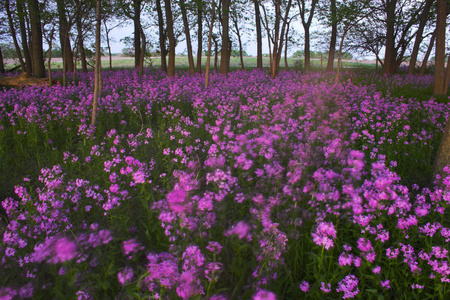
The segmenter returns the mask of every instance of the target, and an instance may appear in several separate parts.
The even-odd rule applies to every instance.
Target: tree
[[[19,61],[22,69],[22,72],[26,72],[26,66],[22,56],[21,50],[18,43],[12,15],[9,0],[5,0],[5,9],[7,13],[8,22],[10,31]]]
[[[203,4],[202,0],[197,0],[196,2],[195,0],[197,7],[197,66],[196,68],[198,73],[202,73],[202,57],[203,37]]]
[[[25,5],[24,0],[17,0],[16,2],[17,12],[19,20],[19,25],[21,36],[22,47],[25,60],[26,72],[30,74],[32,73],[32,68],[31,57],[27,40],[27,34],[25,22],[26,11],[25,10]]]
[[[161,6],[161,0],[157,0],[155,1],[158,18],[159,38],[160,49],[161,63],[161,69],[163,72],[167,72],[167,68],[166,55],[167,55],[165,43],[166,41],[166,35],[164,27],[164,19]]]
[[[434,87],[434,95],[447,95],[448,84],[445,80],[445,31],[446,27],[447,5],[446,0],[437,0],[438,7],[437,11],[436,34],[435,62]]]
[[[229,28],[229,24],[230,0],[220,0],[222,7],[222,14],[221,18],[222,26],[222,48],[221,52],[220,73],[223,74],[227,74],[229,70],[230,56],[231,49],[230,48]]]
[[[243,44],[241,35],[245,29],[241,24],[246,24],[249,19],[248,17],[244,15],[245,10],[244,6],[247,3],[243,2],[235,1],[230,5],[230,15],[232,23],[231,30],[236,36],[238,40],[239,50],[239,54],[242,71],[245,69],[243,57]],[[230,54],[231,57],[231,51]]]
[[[94,91],[93,108],[92,110],[91,125],[95,126],[97,122],[97,114],[98,100],[100,96],[102,88],[101,87],[101,0],[96,0],[96,29],[95,34],[96,38],[95,41],[95,68]]]
[[[331,0],[330,10],[331,24],[331,36],[328,54],[327,71],[329,72],[333,71],[335,52],[337,37],[337,22],[338,24],[337,15],[337,11],[336,0]]]
[[[262,36],[261,23],[261,19],[259,7],[259,1],[257,0],[253,0],[254,5],[255,17],[256,34],[257,46],[257,66],[258,70],[263,68],[262,53]]]
[[[305,34],[304,41],[305,67],[305,71],[310,71],[311,67],[310,66],[310,28],[313,18],[315,10],[318,0],[313,0],[309,1],[303,0],[296,0],[299,6],[299,10],[301,19]],[[309,8],[307,8],[307,2],[311,2]]]
[[[179,0],[179,3],[182,15],[183,22],[184,26],[184,30],[186,39],[187,50],[188,54],[189,70],[190,74],[194,74],[195,73],[195,69],[193,57],[192,46],[190,35],[189,23],[187,17],[186,2],[185,4],[184,0]]]
[[[166,19],[167,27],[167,33],[169,41],[169,53],[168,68],[167,73],[168,77],[175,76],[175,53],[176,41],[174,33],[174,27],[173,18],[170,0],[164,0],[165,2]]]
[[[423,35],[424,29],[428,19],[429,19],[430,11],[432,5],[434,1],[432,0],[426,0],[425,5],[421,14],[419,26],[417,31],[415,40],[412,52],[410,59],[408,70],[408,74],[413,74],[415,69],[418,54],[420,45],[423,40]]]
[[[212,1],[211,6],[212,6],[211,11],[211,17],[209,30],[208,39],[208,45],[207,58],[205,76],[205,87],[208,87],[209,83],[209,76],[211,52],[212,44],[212,40],[214,24],[215,14],[215,5],[214,1]]]
[[[30,18],[31,36],[31,45],[33,49],[31,59],[32,57],[32,67],[34,76],[39,77],[45,77],[45,69],[43,55],[43,44],[42,37],[41,22],[39,4],[39,0],[28,0],[28,6]]]
[[[59,35],[63,58],[63,73],[68,71],[70,72],[74,70],[73,55],[69,35],[71,28],[71,22],[68,20],[66,15],[67,13],[65,8],[67,4],[66,2],[61,0],[56,0],[57,5],[59,24]],[[63,85],[65,85],[65,80],[63,80]],[[77,15],[77,12],[73,13]]]
[[[280,60],[283,47],[283,43],[290,9],[292,5],[292,0],[289,0],[284,8],[285,12],[283,17],[282,13],[282,9],[281,0],[275,0],[274,4],[275,6],[275,14],[274,35],[272,40],[273,48],[273,55],[271,69],[271,75],[274,79],[278,74]],[[280,28],[280,22],[282,22],[281,27],[281,31]]]

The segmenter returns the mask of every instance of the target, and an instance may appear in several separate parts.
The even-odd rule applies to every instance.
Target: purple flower
[[[332,292],[331,291],[331,285],[329,282],[325,287],[325,282],[321,282],[321,286],[320,288],[323,292],[328,293]]]
[[[386,279],[388,280],[382,281],[380,281],[380,285],[388,290],[389,288],[390,290],[390,280]]]
[[[264,290],[259,290],[253,297],[252,299],[255,300],[276,300],[276,295],[272,292]]]
[[[240,221],[234,226],[230,229],[223,235],[228,236],[235,234],[237,235],[239,239],[243,239],[245,238],[249,241],[251,240],[251,236],[249,233],[249,232],[251,228],[245,221]]]
[[[330,222],[331,223],[325,222],[320,222],[315,231],[312,235],[313,237],[313,241],[319,246],[324,246],[327,250],[335,245],[333,241],[336,237],[336,231],[333,224]]]
[[[192,207],[187,203],[187,192],[183,189],[179,189],[179,188],[174,190],[167,195],[167,200],[169,204],[170,209],[174,212],[176,213],[191,212]]]
[[[135,239],[129,239],[131,240],[124,241],[122,247],[125,255],[127,256],[131,253],[136,253],[144,248],[139,244],[141,243],[136,242]],[[128,257],[131,258],[131,256]]]
[[[301,282],[299,286],[300,290],[301,290],[306,293],[307,292],[309,291],[309,283],[305,281],[302,282],[302,284]]]
[[[358,282],[359,282],[355,275],[347,275],[343,280],[338,283],[338,288],[335,290],[338,292],[344,292],[344,294],[343,299],[352,298],[353,298],[359,293]]]
[[[77,251],[77,247],[76,243],[72,241],[65,237],[61,237],[63,238],[58,238],[54,243],[53,248],[54,256],[51,261],[55,263],[60,262],[64,262],[72,259],[78,254]]]
[[[132,268],[127,267],[121,271],[118,272],[118,280],[121,285],[126,285],[130,283],[134,275],[133,270]]]

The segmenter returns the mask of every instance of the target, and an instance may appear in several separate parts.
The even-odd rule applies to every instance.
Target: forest
[[[450,80],[447,29],[450,0],[154,0],[0,0],[0,299],[267,299],[448,299],[450,295],[450,137],[448,84]],[[113,64],[111,47],[113,31],[132,25],[134,33],[124,40],[134,65],[124,68]],[[364,66],[343,61],[353,57],[374,57],[374,64]],[[185,56],[177,55],[175,49],[181,43],[187,44]],[[249,43],[256,43],[256,57],[248,57]],[[106,64],[101,64],[101,56],[110,57]],[[51,61],[62,58],[59,67]]]

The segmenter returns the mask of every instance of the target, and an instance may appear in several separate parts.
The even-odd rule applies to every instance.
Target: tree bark
[[[29,47],[27,41],[27,35],[25,21],[25,4],[23,0],[19,0],[17,1],[16,2],[17,6],[17,10],[19,18],[19,24],[21,36],[22,43],[22,47],[25,60],[26,72],[30,74],[32,73],[31,55],[30,54]]]
[[[446,21],[447,9],[446,0],[437,0],[437,11],[436,34],[435,62],[434,87],[434,95],[445,95],[446,93],[445,85],[449,83],[445,83],[445,37]]]
[[[63,61],[65,72],[73,72],[74,67],[73,60],[73,54],[71,48],[70,37],[69,39],[70,26],[68,23],[66,16],[65,3],[61,0],[57,0],[57,5],[59,24],[59,32]]]
[[[186,37],[186,42],[188,55],[189,69],[190,74],[194,74],[195,72],[195,68],[192,49],[192,45],[191,41],[189,25],[187,17],[186,5],[184,1],[185,0],[179,0],[180,2],[180,8],[182,15],[183,22],[185,35]]]
[[[108,26],[107,28],[107,23],[105,19],[103,19],[103,23],[104,23],[106,39],[108,51],[109,59],[109,67],[111,71],[112,69],[112,53],[110,44],[109,31]]]
[[[433,49],[436,36],[436,31],[434,31],[430,40],[428,48],[426,53],[421,64],[421,67],[419,75],[422,76],[424,75],[427,68],[428,60],[432,50]]]
[[[42,29],[41,31],[41,20],[39,8],[39,0],[28,0],[28,5],[30,17],[31,28],[32,48],[32,67],[34,76],[42,78],[45,77],[45,68],[43,56]]]
[[[383,69],[383,74],[394,74],[396,66],[396,57],[397,55],[395,47],[395,11],[397,3],[397,0],[386,0],[386,6],[387,18],[386,16],[387,23],[386,36],[385,55]]]
[[[145,33],[141,25],[140,23],[140,30],[142,42],[141,56],[139,62],[139,70],[138,75],[143,77],[144,63],[146,48],[146,38]]]
[[[222,43],[220,68],[219,72],[222,74],[227,74],[229,70],[229,55],[230,57],[229,48],[229,12],[230,0],[221,0],[222,6]]]
[[[100,96],[102,88],[101,87],[101,48],[100,50],[101,44],[101,0],[96,0],[96,34],[95,51],[96,49],[95,58],[95,71],[94,88],[94,92],[93,107],[92,112],[91,125],[95,126],[97,122],[97,116],[98,100]]]
[[[202,71],[202,60],[203,32],[203,20],[202,15],[203,13],[201,5],[201,1],[197,2],[198,7],[197,12],[198,33],[197,42],[198,40],[197,47],[197,72],[200,74]]]
[[[173,23],[173,19],[171,7],[170,0],[164,0],[165,2],[166,19],[167,27],[167,31],[169,42],[169,53],[168,68],[167,73],[168,77],[175,76],[175,45],[176,43],[174,33]]]
[[[77,44],[78,50],[80,54],[81,65],[81,69],[83,73],[87,72],[87,61],[84,46],[84,38],[83,34],[82,25],[81,13],[77,13],[75,16],[75,21],[77,29]],[[75,0],[76,7],[80,7],[80,0]]]
[[[141,35],[140,30],[141,26],[141,0],[133,0],[134,16],[133,20],[134,26],[134,37],[135,59],[135,68],[137,68],[140,66],[141,50]]]
[[[167,56],[165,43],[166,37],[164,30],[164,20],[161,5],[161,0],[156,0],[156,8],[158,17],[159,37],[160,50],[161,62],[161,71],[166,72],[167,72],[167,65],[166,56]]]
[[[335,82],[336,84],[339,82],[340,70],[342,68],[341,63],[342,51],[343,47],[343,43],[345,39],[346,33],[347,35],[348,28],[345,28],[343,34],[341,38],[339,50],[338,56],[338,60],[337,69],[335,77]]]
[[[284,36],[286,28],[289,11],[291,6],[292,0],[289,0],[286,7],[285,15],[282,21],[283,21],[281,32],[279,32],[279,23],[281,19],[281,8],[280,4],[281,4],[280,0],[277,1],[275,28],[275,35],[273,53],[271,73],[273,79],[278,75],[278,71],[282,52],[283,46]]]
[[[420,45],[423,39],[423,33],[429,14],[433,1],[434,0],[426,0],[426,3],[423,10],[420,20],[419,26],[416,35],[415,41],[411,55],[408,70],[408,74],[413,74],[415,70]]]
[[[260,13],[258,0],[253,0],[255,13],[256,32],[257,46],[257,66],[258,70],[263,68],[262,47],[262,37],[261,18]]]
[[[5,69],[3,60],[3,56],[2,51],[0,46],[0,73],[4,74],[5,73]]]
[[[10,31],[13,41],[16,51],[17,56],[19,60],[21,66],[22,72],[26,72],[27,71],[26,66],[21,53],[21,50],[18,43],[14,26],[11,12],[10,8],[10,4],[9,0],[5,0],[5,7],[7,14],[8,22]]]
[[[288,62],[287,57],[288,45],[287,41],[288,43],[288,36],[290,27],[290,23],[287,23],[287,28],[285,36],[285,45],[284,54],[285,66],[285,70],[288,71]]]
[[[331,30],[332,28],[330,44],[328,53],[327,72],[332,72],[333,70],[335,52],[337,37],[337,15],[336,0],[331,0],[331,19],[332,17]]]
[[[311,6],[308,17],[306,20],[306,15],[305,0],[297,0],[298,6],[299,4],[300,15],[305,34],[304,52],[305,58],[305,71],[308,72],[311,70],[311,66],[310,61],[311,60],[310,53],[310,28],[312,21],[315,9],[316,3],[317,5],[318,0],[311,0]]]
[[[208,44],[208,49],[206,66],[205,75],[205,87],[208,87],[209,83],[210,66],[210,62],[212,45],[212,34],[214,26],[215,10],[215,6],[214,1],[212,4],[211,21],[209,29]]]

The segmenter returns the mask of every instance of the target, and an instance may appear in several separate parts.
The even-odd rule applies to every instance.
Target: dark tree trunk
[[[180,7],[182,15],[183,22],[186,39],[186,42],[188,54],[189,70],[190,74],[194,74],[195,72],[195,68],[192,49],[192,45],[191,41],[189,25],[187,17],[186,5],[184,1],[185,0],[180,0]]]
[[[82,18],[81,20],[82,15],[79,13],[75,15],[75,21],[77,29],[77,44],[79,54],[80,52],[81,68],[82,72],[87,72],[87,61],[84,46],[84,40],[82,26]],[[80,7],[80,0],[75,0],[76,7]]]
[[[112,69],[112,54],[110,42],[109,33],[110,29],[108,29],[106,20],[104,19],[103,18],[103,23],[104,23],[106,39],[108,51],[109,59],[109,67],[111,71]]]
[[[423,33],[428,17],[433,1],[434,0],[426,0],[426,3],[423,10],[420,20],[419,26],[416,35],[415,41],[411,55],[410,61],[408,69],[408,74],[413,74],[415,70],[420,45],[423,39]]]
[[[12,17],[9,0],[5,0],[5,6],[7,14],[9,27],[15,48],[17,56],[21,65],[22,72],[26,72],[26,66],[23,59],[21,52],[21,50],[18,43]]]
[[[262,49],[262,34],[261,23],[261,19],[258,0],[254,0],[255,19],[256,27],[257,50],[257,66],[258,70],[263,68]]]
[[[141,35],[140,31],[141,27],[141,0],[134,0],[133,2],[134,14],[133,23],[134,21],[134,37],[135,59],[135,68],[138,68],[140,64],[141,52]]]
[[[305,71],[308,72],[311,70],[310,55],[310,28],[312,21],[315,9],[316,3],[317,5],[318,0],[312,0],[311,2],[311,6],[308,17],[306,15],[307,10],[306,9],[305,4],[305,0],[297,0],[298,6],[299,4],[300,15],[305,34],[304,52],[305,58]]]
[[[215,6],[214,1],[212,4],[211,21],[209,29],[208,42],[208,49],[206,66],[205,75],[205,87],[208,87],[209,83],[210,66],[210,62],[212,45],[212,35],[214,26],[215,12]]]
[[[198,27],[198,33],[197,42],[198,40],[197,49],[197,72],[200,73],[202,72],[202,59],[203,31],[203,26],[202,14],[203,14],[201,6],[201,2],[200,2],[196,5],[198,5],[197,13],[198,21],[197,19]]]
[[[145,55],[146,49],[146,38],[144,30],[143,30],[141,25],[140,29],[142,42],[141,57],[140,56],[139,72],[139,76],[143,76],[144,64]]]
[[[287,28],[285,36],[285,44],[284,53],[285,67],[286,72],[288,69],[287,51],[288,49],[288,36],[290,27],[290,23],[287,23]]]
[[[221,54],[220,71],[218,71],[222,74],[227,74],[229,70],[229,62],[230,64],[229,57],[230,56],[229,49],[229,12],[230,0],[221,0],[222,6],[222,45]]]
[[[163,72],[167,72],[167,68],[166,55],[167,57],[165,42],[166,38],[164,30],[164,20],[161,6],[161,2],[160,0],[156,0],[156,8],[158,17],[159,37],[160,52],[161,60],[161,69]]]
[[[214,66],[215,71],[219,70],[218,69],[218,53],[219,51],[218,46],[218,42],[215,37],[213,39],[215,47],[215,51]]]
[[[435,62],[434,87],[434,95],[446,95],[448,83],[445,82],[445,35],[446,23],[447,9],[446,0],[437,0],[437,11],[436,34]],[[450,152],[448,155],[450,156]]]
[[[304,70],[307,72],[311,71],[311,66],[310,59],[311,61],[310,54],[310,34],[309,27],[304,27],[305,34],[304,47],[304,60],[305,58],[304,65]]]
[[[277,2],[276,12],[275,35],[273,54],[272,62],[271,73],[272,78],[275,78],[278,74],[279,65],[280,63],[283,46],[284,37],[290,8],[291,6],[292,0],[287,3],[284,18],[281,17],[281,1],[279,0]],[[282,18],[283,23],[282,25],[281,32],[279,32],[279,23]]]
[[[331,15],[332,21],[331,30],[332,28],[330,43],[329,51],[328,55],[327,70],[329,72],[333,71],[334,60],[335,52],[337,37],[337,15],[336,0],[331,0]]]
[[[170,0],[164,0],[165,2],[166,19],[167,27],[167,31],[169,42],[169,54],[168,69],[167,73],[168,77],[175,76],[175,45],[176,43],[174,33],[174,28],[172,12],[171,7]]]
[[[28,44],[27,41],[27,35],[25,21],[25,14],[26,16],[25,8],[25,4],[23,0],[18,0],[17,2],[16,0],[17,6],[17,10],[19,18],[19,23],[21,36],[23,53],[24,55],[26,68],[26,72],[30,74],[32,73],[32,68],[31,57]]]
[[[433,49],[436,36],[436,31],[434,31],[431,37],[427,51],[425,55],[421,64],[421,67],[419,75],[422,76],[424,75],[427,68],[428,60],[432,50]]]
[[[70,26],[68,23],[66,16],[65,4],[63,0],[58,0],[57,5],[59,24],[59,32],[63,61],[65,72],[73,72],[74,67],[73,60],[73,55],[69,35],[70,30]]]
[[[101,44],[101,0],[96,0],[96,34],[95,51],[96,49],[95,58],[95,71],[94,88],[94,92],[93,107],[92,112],[91,125],[96,125],[97,121],[97,114],[98,100],[100,96],[102,88],[101,85],[101,48],[100,50]]]
[[[30,17],[31,28],[32,48],[32,67],[34,76],[42,78],[45,77],[45,68],[43,56],[43,47],[42,38],[41,21],[39,7],[39,0],[28,0],[28,5]]]
[[[395,12],[397,0],[386,0],[387,23],[386,36],[385,55],[383,69],[383,74],[394,74],[396,67],[396,59],[397,53],[395,47]]]
[[[3,60],[3,56],[2,51],[0,46],[0,73],[4,74],[5,73],[5,69]]]

